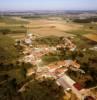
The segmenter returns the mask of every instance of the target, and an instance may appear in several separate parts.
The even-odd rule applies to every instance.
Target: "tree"
[[[27,87],[25,92],[22,93],[22,95],[24,99],[25,100],[65,100],[63,99],[64,93],[64,92],[63,88],[57,85],[55,81],[56,80],[48,79],[45,79],[41,80],[35,80],[30,83]]]
[[[21,74],[25,79],[26,77],[27,71],[25,67],[21,67]]]
[[[4,35],[8,34],[12,31],[9,29],[3,29],[1,30],[0,30],[3,34]]]

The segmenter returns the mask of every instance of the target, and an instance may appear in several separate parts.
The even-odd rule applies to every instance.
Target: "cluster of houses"
[[[65,38],[63,39],[64,43],[64,44],[57,45],[57,48],[64,48],[64,50],[66,50],[75,51],[76,49],[76,45],[72,42],[70,38]]]
[[[92,50],[97,51],[97,46],[95,46],[93,47],[88,49]]]
[[[53,46],[51,47],[44,45],[45,46],[36,47],[32,48],[31,45],[32,47],[33,36],[30,32],[29,35],[28,33],[25,39],[24,38],[24,43],[29,46],[25,46],[25,48],[23,52],[24,56],[22,60],[25,62],[28,62],[34,65],[38,64],[37,63],[37,60],[40,60],[42,56],[49,53],[49,52],[53,52],[57,50],[58,46],[59,48],[62,47],[65,49],[67,48],[71,51],[74,51],[76,49],[76,45],[70,40],[72,39],[66,38],[63,39],[64,43],[65,44],[61,44],[54,47]],[[77,61],[69,60],[65,60],[63,61],[59,61],[55,63],[57,64],[51,64],[47,66],[48,70],[48,71],[52,72],[54,76],[60,76],[66,72],[64,71],[66,71],[70,68],[73,70],[79,70],[80,68],[80,64],[77,63]],[[45,74],[47,74],[46,72]]]
[[[34,65],[38,64],[37,63],[37,60],[40,60],[42,56],[49,53],[49,52],[53,52],[57,50],[57,48],[63,47],[64,49],[68,48],[70,51],[74,51],[76,49],[76,45],[72,42],[70,38],[63,38],[64,44],[61,44],[54,47],[55,46],[50,47],[46,45],[42,46],[44,45],[37,47],[32,47],[31,48],[33,39],[36,39],[32,37],[34,37],[33,34],[29,33],[24,40],[25,45],[26,45],[23,52],[24,56],[22,60],[25,62],[28,62]],[[75,61],[71,60],[66,60],[62,61],[59,61],[55,64],[48,65],[48,69],[51,73],[52,71],[55,76],[59,76],[69,69],[76,70],[76,71],[80,70],[80,63],[79,65],[75,59]]]
[[[25,45],[32,46],[33,40],[37,37],[31,33],[28,33],[24,36],[26,37],[20,40],[16,40],[16,44],[14,45],[18,45],[25,46]]]
[[[73,68],[77,70],[80,70],[80,63],[79,65],[76,61],[70,60],[63,60],[65,61],[61,61],[55,62],[51,64],[47,65],[44,67],[38,67],[40,68],[38,72],[39,73],[41,74],[38,76],[42,77],[40,76],[50,77],[54,77],[55,79],[60,77],[64,75],[66,71],[70,68]]]
[[[63,61],[59,61],[53,64],[48,65],[48,68],[50,72],[51,72],[56,76],[60,76],[64,74],[69,68],[73,68],[77,70],[81,69],[80,68],[80,63],[79,65],[76,61],[70,60],[65,60]]]
[[[27,33],[25,40],[24,38],[24,43],[27,45],[32,46],[32,44],[33,40],[37,37],[31,33]]]
[[[33,60],[34,61],[41,59],[42,56],[49,53],[50,52],[52,52],[56,50],[56,48],[54,47],[42,47],[38,48],[37,47],[33,48],[25,48],[25,50],[23,52],[24,56],[25,55],[23,59],[25,62],[29,62],[33,64]]]
[[[63,39],[64,43],[65,44],[60,44],[54,47],[44,46],[43,45],[38,47],[34,47],[33,49],[32,45],[33,39],[35,39],[31,33],[29,33],[23,41],[24,44],[22,45],[25,46],[24,50],[23,52],[24,56],[22,60],[25,62],[28,62],[32,64],[37,66],[37,69],[36,70],[32,68],[30,68],[27,70],[27,74],[25,75],[30,76],[31,76],[31,75],[36,73],[37,71],[37,74],[38,78],[45,77],[52,77],[56,79],[56,82],[60,83],[61,85],[63,84],[63,87],[67,88],[65,89],[71,88],[70,85],[75,88],[80,91],[81,89],[82,91],[82,87],[68,76],[65,74],[66,70],[67,72],[69,68],[70,69],[74,71],[80,71],[81,73],[85,73],[84,71],[80,69],[80,64],[75,60],[70,60],[58,61],[48,65],[46,65],[43,67],[39,67],[38,64],[42,61],[41,58],[44,55],[49,53],[50,52],[54,52],[59,48],[64,48],[64,50],[68,50],[73,52],[74,51],[76,50],[76,45],[70,40],[72,39],[66,38]],[[67,81],[63,83],[62,80],[63,81],[62,79],[64,79]],[[97,50],[97,47],[93,47],[95,48],[90,48],[93,49]],[[71,84],[69,85],[66,84],[69,83]],[[19,43],[18,41],[17,43]]]

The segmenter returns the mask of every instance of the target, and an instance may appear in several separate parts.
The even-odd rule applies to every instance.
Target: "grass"
[[[24,24],[28,22],[24,21],[17,20],[7,16],[0,16],[0,21],[1,23],[12,24]]]
[[[83,48],[87,47],[86,48],[88,47],[92,47],[92,45],[91,45],[93,41],[97,42],[97,33],[96,35],[97,31],[97,24],[93,23],[86,23],[88,24],[83,24],[82,23],[83,27],[77,30],[67,31],[67,33],[72,34],[77,36],[74,38],[74,40],[78,47],[83,47],[81,48],[85,47]]]
[[[18,84],[21,83],[24,79],[23,75],[21,73],[21,69],[12,69],[14,70],[10,70],[8,73],[8,74],[11,78],[15,78],[16,79]]]
[[[35,41],[39,44],[44,44],[52,46],[53,45],[57,45],[60,41],[60,37],[55,36],[51,35],[53,36],[47,36],[39,38],[38,37]]]
[[[3,33],[4,34],[8,34],[6,35],[11,34],[12,34],[16,36],[17,35],[18,36],[22,34],[20,33],[25,34],[27,32],[27,28],[25,27],[28,23],[29,22],[20,20],[16,19],[12,18],[14,17],[2,16],[4,17],[0,16],[0,34]],[[3,24],[2,25],[2,23],[3,23]]]
[[[7,36],[1,35],[0,36],[0,62],[4,62],[13,61],[13,59],[17,59],[19,55],[18,51],[17,50],[14,46],[15,41],[11,38]]]
[[[43,58],[42,59],[45,64],[49,64],[53,62],[58,61],[60,59],[59,56],[55,55],[49,55],[47,56],[43,56]]]
[[[89,31],[82,29],[77,30],[67,31],[67,33],[73,34],[79,36],[81,36],[85,34],[90,33]]]
[[[72,34],[79,36],[82,36],[86,34],[93,33],[97,33],[97,24],[95,23],[89,23],[85,24],[82,24],[83,27],[79,28],[81,29],[68,31],[66,32]]]
[[[27,30],[25,26],[21,24],[17,25],[18,24],[14,25],[10,25],[6,24],[7,25],[2,25],[1,24],[0,29],[1,34],[2,32],[6,32],[7,33],[5,34],[14,33],[12,34],[17,33],[25,33]],[[7,30],[8,31],[6,31],[6,30]]]

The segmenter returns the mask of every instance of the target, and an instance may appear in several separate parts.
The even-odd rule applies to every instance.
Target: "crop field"
[[[10,36],[17,39],[18,38],[23,38],[24,37],[26,32],[27,32],[27,30],[25,26],[26,26],[28,22],[24,20],[18,19],[20,18],[16,19],[18,18],[3,16],[5,17],[0,17],[0,33]]]
[[[97,35],[93,34],[91,34],[97,32],[97,28],[96,30],[97,24],[89,23],[91,24],[81,24],[69,22],[65,22],[67,21],[61,18],[62,17],[56,18],[57,17],[53,18],[55,17],[50,18],[46,18],[26,19],[19,17],[0,17],[0,33],[4,33],[5,34],[7,32],[6,36],[7,35],[13,37],[11,38],[19,39],[24,38],[26,33],[32,33],[37,36],[39,37],[52,36],[50,35],[59,36],[64,36],[66,37],[71,36],[75,36],[75,35],[79,36],[83,36],[91,40],[97,41]]]
[[[58,64],[58,61],[62,62],[65,60],[71,60],[76,63],[72,63],[72,66],[69,66],[67,69],[66,75],[72,79],[77,83],[81,83],[79,84],[85,89],[91,88],[92,87],[97,86],[97,51],[92,49],[92,48],[96,47],[97,43],[97,31],[97,25],[95,22],[89,23],[79,23],[73,22],[73,20],[66,17],[65,19],[61,16],[56,17],[52,16],[42,17],[38,17],[32,18],[32,16],[31,16],[27,18],[21,16],[25,16],[27,15],[22,15],[20,16],[1,16],[0,19],[0,79],[0,87],[2,95],[0,93],[0,98],[5,97],[7,98],[6,94],[10,95],[10,97],[12,92],[13,97],[18,95],[24,98],[25,95],[28,94],[28,96],[26,96],[25,100],[29,98],[34,93],[42,93],[42,95],[46,95],[46,92],[48,97],[49,92],[55,91],[55,93],[57,89],[59,94],[60,91],[57,88],[49,84],[49,81],[52,85],[52,81],[48,80],[42,82],[42,81],[37,82],[40,77],[41,79],[44,74],[49,75],[49,71],[45,73],[45,66],[47,67],[52,66],[52,63],[55,67],[58,66],[63,65],[62,63]],[[63,69],[61,70],[59,69],[54,71],[54,77],[52,74],[51,77],[62,78],[59,75],[63,74],[64,70]],[[44,85],[47,85],[47,90],[45,87],[45,93],[40,92],[41,86],[42,83],[44,89]],[[37,71],[37,67],[41,67],[40,69],[41,71],[38,75]],[[29,72],[29,69],[31,69],[31,76],[28,76]],[[78,64],[80,68],[80,69],[76,68],[77,66]],[[48,90],[50,88],[48,87],[54,88],[54,90],[52,89]],[[42,60],[42,63],[38,62]],[[74,100],[78,100],[75,97]],[[65,67],[66,66],[62,66],[62,68]],[[54,98],[50,99],[48,100],[54,100],[52,99]],[[31,37],[30,35],[29,33],[31,33]],[[32,84],[36,84],[35,86]],[[71,95],[71,90],[70,93]],[[66,99],[68,98],[63,98]],[[15,99],[18,100],[20,99]]]
[[[42,36],[47,36],[51,35],[60,36],[67,36],[72,35],[68,33],[67,35],[66,31],[71,30],[75,30],[80,28],[81,26],[76,24],[68,23],[67,23],[63,20],[56,20],[52,19],[54,20],[46,19],[39,19],[33,20],[34,19],[30,20],[28,26],[27,25],[29,32],[33,32],[31,33]]]
[[[91,34],[93,33],[84,35],[84,37],[85,37],[93,41],[97,42],[97,34]]]
[[[66,21],[60,18],[56,20],[56,18],[47,19],[47,18],[31,19],[26,19],[19,17],[3,17],[5,18],[0,17],[0,33],[3,33],[12,37],[13,38],[17,39],[24,38],[26,33],[28,32],[40,37],[53,35],[56,36],[71,36],[73,35],[66,32],[67,31],[73,30],[77,30],[82,26],[77,24],[71,23],[66,23]]]

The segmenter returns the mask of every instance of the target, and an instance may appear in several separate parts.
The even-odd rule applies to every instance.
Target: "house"
[[[29,68],[28,70],[27,68],[27,72],[26,76],[30,76],[36,72],[32,69],[34,68]]]
[[[59,61],[53,64],[50,64],[48,67],[49,70],[53,72],[54,71],[57,69],[64,67],[64,69],[71,67],[74,68],[79,69],[80,67],[80,63],[79,65],[76,61],[70,60],[65,60],[63,61]]]
[[[28,45],[32,45],[32,33],[27,33],[27,35],[25,39],[24,38],[24,42]]]
[[[27,37],[30,38],[32,38],[32,33],[27,33]]]
[[[77,60],[73,61],[71,65],[75,68],[79,69],[80,68],[80,64],[79,64],[75,61]]]
[[[59,67],[61,68],[56,69],[54,73],[55,73],[55,75],[59,77],[63,75],[64,75],[64,74],[67,70],[67,69],[63,67]]]
[[[55,71],[55,70],[63,67],[64,66],[65,68],[65,62],[63,61],[59,61],[55,63],[49,65],[48,68],[50,71]]]
[[[93,47],[88,49],[92,50],[97,51],[97,46],[95,46]]]
[[[64,60],[65,63],[64,66],[69,67],[73,67],[79,69],[80,68],[80,64],[77,63],[75,59],[75,61],[71,60]]]
[[[54,72],[57,68],[57,66],[55,65],[49,65],[48,68],[50,72]]]
[[[27,37],[24,41],[27,45],[31,45],[32,44],[32,40],[28,38]]]
[[[66,79],[64,80],[68,82],[66,83],[69,83],[71,86],[76,83],[75,81],[71,79],[68,75],[64,74],[65,75],[61,78]]]
[[[78,83],[76,83],[72,85],[76,88],[76,89],[80,91],[81,90],[83,89],[81,85]]]
[[[64,60],[64,66],[69,67],[71,66],[69,65],[71,65],[73,61],[71,60]]]
[[[64,91],[72,90],[71,89],[71,88],[65,81],[64,83],[64,79],[60,78],[59,79],[58,78],[56,82],[60,87],[61,85],[64,89]]]
[[[33,63],[31,62],[35,59],[33,55],[33,54],[32,54],[25,56],[24,59],[25,62],[28,62]]]

